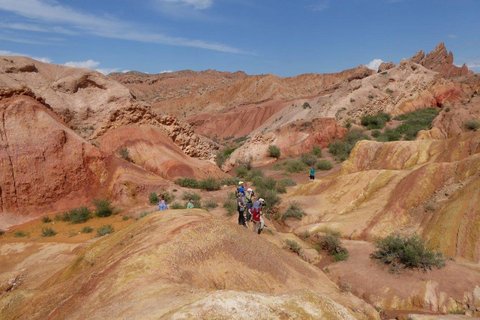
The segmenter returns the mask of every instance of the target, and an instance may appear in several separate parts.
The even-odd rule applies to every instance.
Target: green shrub
[[[476,120],[469,120],[465,122],[465,128],[469,130],[474,131],[478,130],[480,127],[480,121]]]
[[[277,146],[273,145],[270,145],[268,148],[268,154],[269,156],[277,159],[280,158],[281,154],[280,150]]]
[[[175,202],[169,207],[172,209],[184,209],[187,208],[183,205],[177,202]]]
[[[275,188],[276,192],[277,192],[281,194],[283,194],[287,192],[286,186],[279,183],[276,184],[276,190]]]
[[[285,241],[285,247],[291,251],[297,254],[300,254],[302,249],[300,245],[297,242],[293,240],[288,239],[286,240]]]
[[[331,162],[327,160],[320,160],[317,164],[317,166],[316,166],[318,170],[322,170],[327,171],[325,170],[330,170],[334,167],[333,166]]]
[[[309,103],[308,102],[304,102],[302,106],[304,110],[305,109],[311,109],[311,107]]]
[[[257,187],[256,193],[258,196],[258,198],[262,198],[265,200],[265,204],[266,208],[272,208],[276,206],[276,205],[280,203],[280,198],[277,193],[276,189],[258,188]]]
[[[203,206],[207,209],[214,209],[219,206],[218,205],[214,200],[210,199],[206,201],[205,201]]]
[[[309,166],[314,166],[316,164],[317,160],[316,156],[312,154],[302,154],[301,157],[301,161],[305,164]]]
[[[221,185],[233,186],[238,184],[239,180],[239,179],[235,177],[231,177],[229,178],[223,178],[220,182]]]
[[[295,186],[296,184],[297,183],[293,180],[289,178],[284,178],[277,182],[280,185],[287,187],[291,186]]]
[[[151,194],[150,192],[149,199],[149,203],[153,205],[157,204],[159,202],[159,198],[156,192],[152,192]]]
[[[339,233],[334,231],[326,230],[327,231],[324,235],[319,238],[318,244],[320,249],[325,251],[334,258],[335,261],[347,260],[348,256],[348,250],[342,246]]]
[[[96,208],[95,214],[99,217],[107,217],[112,215],[113,213],[113,208],[110,201],[106,199],[95,199],[93,202]]]
[[[194,206],[194,208],[201,208],[201,204],[200,199],[201,201],[201,196],[198,194],[194,192],[185,192],[182,197],[183,200],[187,201],[191,199]]]
[[[169,192],[166,190],[164,191],[160,194],[166,202],[167,204],[173,202],[175,200],[175,196],[174,194]]]
[[[198,188],[198,184],[199,184],[197,180],[193,178],[180,178],[175,181],[175,183],[178,185],[185,188]]]
[[[305,165],[302,161],[298,160],[286,160],[284,163],[285,170],[290,173],[296,173],[304,171],[306,166]]]
[[[240,166],[235,169],[235,171],[237,176],[241,178],[246,178],[249,173],[249,169],[247,167],[243,166]]]
[[[48,223],[52,222],[52,220],[49,216],[46,216],[42,217],[42,222],[44,223]]]
[[[130,156],[128,148],[124,147],[125,148],[121,148],[118,153],[119,153],[119,156],[123,159],[127,161],[132,162],[132,160]]]
[[[23,231],[16,231],[14,234],[15,237],[26,237],[28,234]]]
[[[56,231],[55,232],[52,228],[46,227],[48,228],[42,228],[42,237],[51,237],[56,235],[57,234]]]
[[[401,122],[403,123],[393,130],[399,133],[401,136],[400,140],[415,140],[417,133],[421,130],[425,130],[430,129],[433,121],[440,111],[436,108],[427,108],[418,110],[395,117],[395,120],[403,121]]]
[[[322,151],[321,147],[317,146],[314,146],[312,149],[312,154],[319,158],[322,157]]]
[[[398,141],[402,139],[402,135],[399,130],[395,129],[386,129],[383,133],[378,136],[377,136],[376,140],[382,142],[394,141]]]
[[[442,254],[431,250],[426,247],[422,239],[417,235],[409,237],[403,237],[399,235],[391,235],[376,241],[376,251],[371,254],[372,258],[377,259],[390,266],[392,271],[401,268],[416,268],[426,270],[432,269],[433,267],[440,268],[445,266],[445,260]]]
[[[366,115],[361,118],[361,124],[369,129],[382,129],[385,125],[386,122],[390,121],[391,117],[389,116],[391,115],[381,112],[374,115]]]
[[[362,131],[356,130],[351,130],[346,135],[343,140],[337,140],[329,145],[329,152],[339,161],[343,161],[347,159],[351,151],[354,147],[357,142],[361,140],[368,140],[369,138]]]
[[[100,237],[114,232],[114,228],[110,225],[104,225],[97,229],[97,236],[99,236]]]
[[[388,88],[385,90],[386,93],[390,95],[393,94],[394,91],[392,89]]]
[[[79,207],[81,208],[76,208],[64,213],[62,217],[62,220],[66,222],[70,222],[74,224],[76,224],[83,223],[87,221],[92,217],[91,213],[89,209],[85,207]]]
[[[253,185],[258,189],[275,189],[276,187],[276,180],[270,177],[256,176],[258,177],[254,177],[252,180]]]
[[[380,136],[381,135],[381,131],[379,130],[373,130],[371,133],[372,137],[376,138]]]
[[[226,147],[223,149],[218,151],[215,159],[217,166],[221,168],[222,166],[225,162],[237,148],[237,146],[228,146],[230,147]]]
[[[206,178],[208,179],[201,180],[198,185],[200,189],[208,191],[211,191],[220,190],[221,187],[220,182],[213,178]]]
[[[305,214],[305,213],[301,208],[298,203],[292,203],[281,217],[281,220],[284,221],[289,218],[294,218],[300,220],[302,219]]]
[[[264,177],[264,174],[262,170],[258,169],[251,169],[246,177],[246,179],[251,181],[257,178],[261,178]]]
[[[82,228],[81,231],[83,233],[89,233],[93,232],[94,229],[93,228],[89,226],[86,226]]]
[[[237,210],[237,206],[235,194],[236,193],[230,192],[224,202],[223,207],[224,208],[227,210],[227,214],[228,216],[232,216]]]

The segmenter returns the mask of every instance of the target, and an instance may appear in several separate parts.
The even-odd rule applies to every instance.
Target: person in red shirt
[[[262,208],[264,204],[265,203],[263,198],[259,198],[258,200],[254,202],[252,209],[251,208],[252,221],[254,225],[253,231],[259,235],[262,231],[264,227],[264,221],[262,215]]]

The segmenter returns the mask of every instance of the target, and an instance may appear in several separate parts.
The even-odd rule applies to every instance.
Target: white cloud
[[[184,6],[193,7],[194,9],[201,10],[206,9],[212,6],[213,4],[213,0],[156,0],[156,2],[160,5]]]
[[[381,60],[383,59],[375,58],[366,65],[366,67],[372,70],[377,71],[378,71],[379,66],[385,61]]]
[[[65,66],[72,67],[81,68],[94,69],[100,65],[101,64],[97,61],[96,61],[89,59],[90,60],[80,61],[71,61],[64,63]]]
[[[174,71],[172,70],[163,70],[158,73],[162,74],[167,73],[171,73]]]
[[[138,29],[137,27],[128,23],[109,17],[101,17],[86,13],[80,12],[68,6],[64,6],[53,0],[47,2],[46,0],[0,0],[0,10],[7,11],[26,18],[50,24],[54,23],[68,25],[70,30],[77,31],[101,37],[134,41],[198,48],[222,52],[231,53],[244,54],[245,52],[237,48],[220,43],[188,38],[170,36],[162,33],[156,33]],[[212,2],[211,0],[183,0],[182,2],[188,2],[193,6],[200,9]]]
[[[31,58],[37,60],[41,62],[47,63],[51,63],[52,62],[51,59],[43,57],[37,57],[26,54],[14,52],[6,50],[0,50],[0,56],[22,56]]]
[[[314,4],[313,4],[310,6],[309,7],[311,10],[319,12],[320,11],[322,11],[328,8],[329,6],[329,0],[319,0]]]
[[[480,59],[476,60],[474,60],[466,62],[467,67],[470,69],[480,69]]]
[[[0,28],[5,29],[15,30],[22,31],[39,32],[46,33],[57,33],[69,35],[73,35],[77,33],[73,31],[59,26],[50,27],[36,24],[26,23],[0,23]]]

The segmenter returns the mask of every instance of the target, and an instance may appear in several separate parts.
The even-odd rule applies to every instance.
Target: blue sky
[[[480,1],[476,0],[141,0],[0,0],[0,54],[23,54],[55,63],[88,67],[106,72],[113,71],[135,70],[152,73],[188,69],[197,70],[214,69],[226,71],[243,70],[250,74],[270,73],[285,76],[314,72],[318,73],[335,72],[379,59],[397,62],[412,55],[420,49],[430,51],[441,41],[445,42],[448,49],[454,52],[456,65],[466,63],[475,71],[480,72]]]

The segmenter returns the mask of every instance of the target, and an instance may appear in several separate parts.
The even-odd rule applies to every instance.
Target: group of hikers
[[[264,198],[256,198],[254,191],[250,188],[245,189],[243,181],[240,181],[238,187],[236,191],[237,210],[239,215],[238,218],[238,224],[248,228],[248,223],[251,222],[253,223],[253,231],[259,235],[265,227],[263,216],[262,209],[265,204]]]

